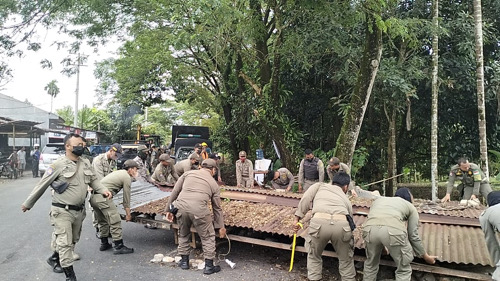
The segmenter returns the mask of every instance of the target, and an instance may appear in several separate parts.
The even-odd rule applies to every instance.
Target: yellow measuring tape
[[[297,233],[294,233],[293,240],[292,249],[291,260],[290,265],[289,272],[291,272],[293,268],[294,257],[296,242]],[[297,226],[298,224],[302,230],[303,227],[303,224],[299,222],[297,222]]]

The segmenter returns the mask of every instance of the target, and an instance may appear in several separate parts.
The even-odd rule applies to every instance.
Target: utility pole
[[[78,56],[77,61],[77,72],[76,70],[77,78],[77,82],[75,94],[75,98],[74,121],[73,126],[76,127],[77,127],[78,113],[78,102],[79,90],[79,86],[80,66],[86,66],[82,64],[82,58],[79,52]]]

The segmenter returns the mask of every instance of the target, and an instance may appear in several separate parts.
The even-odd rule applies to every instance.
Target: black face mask
[[[84,147],[82,146],[73,146],[73,148],[72,153],[77,156],[79,156],[83,155],[84,149]]]
[[[146,160],[148,155],[146,155],[148,154],[142,151],[141,150],[138,154],[138,155],[142,160]]]

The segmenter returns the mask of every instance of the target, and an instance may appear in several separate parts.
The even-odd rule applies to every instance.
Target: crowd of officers
[[[65,156],[58,159],[50,166],[21,207],[23,212],[30,210],[48,187],[52,188],[52,203],[50,221],[54,227],[51,244],[52,254],[47,261],[55,273],[65,272],[66,280],[77,280],[72,263],[80,257],[73,251],[80,238],[82,223],[85,217],[85,201],[89,192],[94,222],[101,241],[99,250],[104,251],[113,248],[114,254],[127,254],[135,252],[123,243],[120,213],[111,198],[123,190],[123,205],[126,222],[131,220],[130,202],[132,182],[136,180],[146,181],[156,185],[175,185],[165,210],[167,221],[175,220],[179,226],[179,238],[178,253],[182,256],[179,265],[182,269],[189,269],[189,241],[191,226],[195,228],[201,239],[205,260],[204,274],[210,274],[220,271],[220,266],[214,264],[216,231],[221,239],[226,236],[221,206],[220,189],[217,183],[220,179],[219,158],[208,152],[206,144],[196,145],[195,152],[186,159],[174,164],[168,153],[160,148],[139,146],[136,158],[126,161],[122,170],[116,170],[116,161],[122,153],[121,144],[113,144],[108,151],[95,158],[92,163],[81,157],[86,143],[85,139],[75,133],[65,136]],[[353,232],[355,228],[352,206],[347,194],[356,195],[349,173],[349,167],[334,157],[329,162],[326,171],[330,179],[328,183],[324,182],[324,165],[308,148],[300,164],[298,180],[299,192],[305,191],[296,210],[292,228],[297,233],[300,221],[311,208],[312,214],[305,243],[308,252],[307,265],[309,280],[320,280],[322,276],[322,252],[329,241],[334,247],[339,257],[339,272],[343,280],[355,280]],[[379,197],[373,202],[362,232],[367,258],[364,264],[364,280],[376,280],[381,254],[390,254],[396,265],[396,280],[411,280],[411,263],[415,255],[430,264],[434,264],[436,257],[426,253],[418,233],[419,215],[413,204],[413,196],[407,188],[399,188],[393,197]],[[459,159],[457,165],[452,167],[447,194],[442,201],[448,201],[455,180],[460,179],[462,183],[458,190],[466,201],[476,200],[480,193],[486,198],[490,207],[481,216],[480,220],[492,259],[498,267],[492,277],[499,281],[500,249],[496,234],[500,228],[500,192],[492,192],[487,181],[478,166],[463,159]],[[236,166],[237,183],[239,187],[253,187],[253,163],[246,158],[246,152],[240,151]],[[284,167],[267,174],[274,187],[290,190],[294,182],[292,173]],[[113,245],[108,242],[111,237]]]

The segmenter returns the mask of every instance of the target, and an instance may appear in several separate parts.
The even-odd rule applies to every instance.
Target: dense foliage
[[[275,158],[274,144],[281,155],[283,164],[295,171],[304,148],[312,148],[325,160],[334,154],[346,120],[354,115],[364,101],[356,101],[353,97],[366,79],[362,62],[368,52],[377,47],[367,39],[380,31],[382,52],[380,62],[360,131],[355,141],[356,152],[345,161],[352,162],[358,181],[367,182],[387,175],[390,137],[395,137],[398,173],[409,168],[430,179],[431,43],[433,33],[429,0],[299,1],[272,0],[220,1],[198,0],[171,1],[149,0],[105,1],[78,0],[58,1],[26,1],[0,0],[0,21],[9,32],[0,36],[2,55],[13,55],[21,51],[17,42],[22,41],[33,50],[39,45],[29,35],[31,24],[38,23],[73,35],[75,42],[58,42],[74,52],[84,40],[97,48],[112,36],[123,40],[119,58],[102,61],[97,67],[96,75],[100,80],[98,95],[100,101],[113,101],[106,111],[113,117],[113,134],[133,134],[135,123],[141,123],[147,132],[167,135],[172,124],[205,124],[211,127],[217,150],[234,156],[240,150],[253,151],[262,146],[268,158]],[[453,0],[440,3],[439,55],[439,172],[444,175],[459,156],[468,156],[473,162],[479,158],[479,151],[472,2]],[[483,0],[485,83],[488,145],[493,150],[500,151],[499,125],[500,105],[500,0]],[[12,14],[21,14],[22,24],[9,26],[7,19]],[[125,118],[132,111],[143,115],[149,106],[148,121],[144,116]]]

